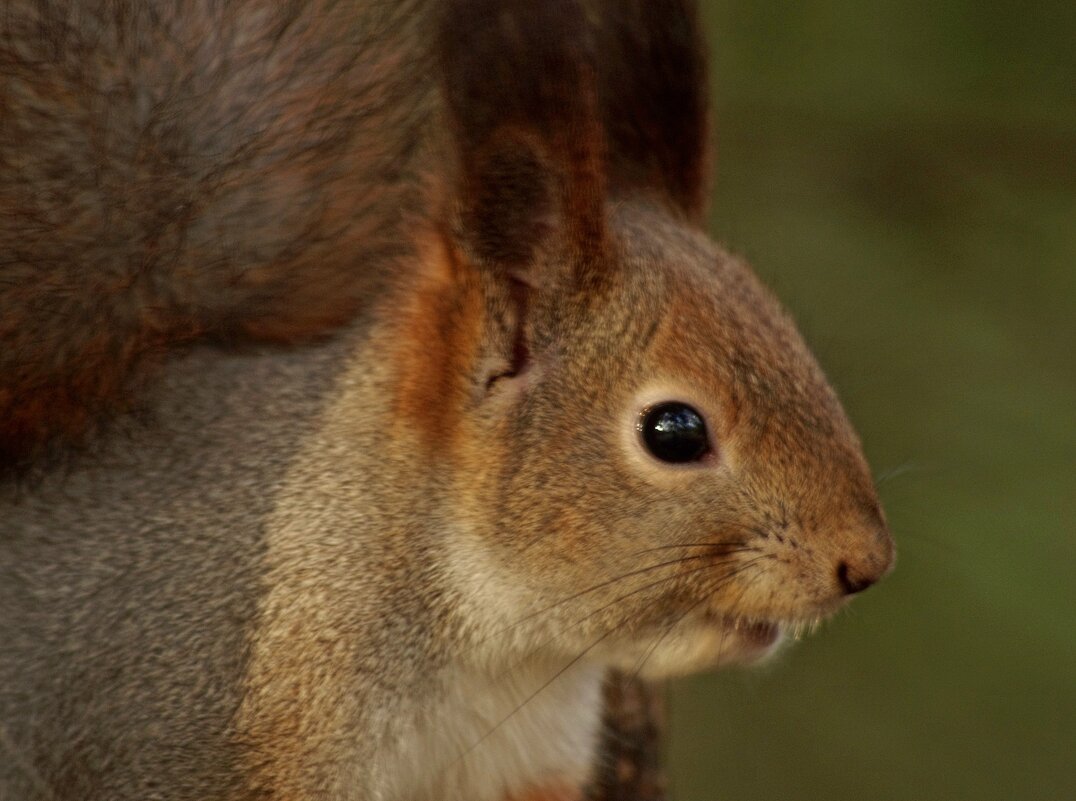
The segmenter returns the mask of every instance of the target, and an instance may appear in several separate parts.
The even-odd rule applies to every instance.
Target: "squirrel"
[[[790,632],[828,616],[891,569],[894,547],[857,434],[792,320],[746,265],[703,233],[710,159],[705,54],[691,0],[184,0],[8,0],[0,19],[0,724],[0,799],[307,801],[486,801],[581,798],[600,761],[603,682],[611,670],[654,680],[764,658]]]

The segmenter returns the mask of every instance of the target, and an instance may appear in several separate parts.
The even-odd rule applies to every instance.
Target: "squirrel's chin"
[[[631,642],[614,644],[609,655],[614,667],[650,679],[670,678],[731,665],[751,665],[762,661],[775,653],[786,638],[786,626],[777,622],[706,616],[690,623],[683,622],[671,630],[656,629],[651,637],[636,635]]]

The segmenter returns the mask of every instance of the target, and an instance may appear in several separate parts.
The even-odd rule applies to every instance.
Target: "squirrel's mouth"
[[[750,665],[758,662],[775,652],[784,635],[785,625],[778,621],[734,616],[711,611],[683,620],[673,628],[658,627],[652,635],[637,636],[620,645],[616,666],[650,678],[666,678],[729,665]]]
[[[783,641],[800,638],[818,627],[822,617],[789,620],[735,615],[711,609],[682,620],[672,628],[659,626],[652,632],[639,633],[625,641],[619,641],[615,647],[614,666],[651,678],[666,678],[703,670],[733,665],[752,665],[764,660],[776,652]]]
[[[782,635],[782,624],[774,621],[743,619],[745,618],[723,618],[722,623],[725,627],[730,627],[745,644],[763,649],[768,649],[779,641]]]
[[[825,616],[788,620],[730,615],[715,610],[704,613],[704,626],[719,634],[721,644],[718,650],[726,652],[718,656],[717,663],[733,663],[750,664],[761,660],[774,653],[781,642],[788,639],[797,641],[814,632],[820,625]]]
[[[784,638],[786,624],[777,620],[729,615],[713,612],[705,614],[702,626],[718,637],[718,650],[715,656],[717,665],[731,663],[750,664],[763,659],[773,653]]]
[[[707,617],[717,624],[716,628],[725,633],[731,633],[737,644],[738,657],[735,661],[750,663],[763,659],[773,653],[783,640],[800,640],[816,631],[828,615],[820,615],[812,617],[790,620],[780,620],[731,616],[710,612]]]

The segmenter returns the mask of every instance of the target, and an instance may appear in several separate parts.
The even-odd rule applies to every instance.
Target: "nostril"
[[[837,579],[840,586],[845,594],[850,595],[858,593],[866,589],[874,583],[876,579],[875,576],[860,572],[849,566],[847,562],[841,561],[837,568]]]

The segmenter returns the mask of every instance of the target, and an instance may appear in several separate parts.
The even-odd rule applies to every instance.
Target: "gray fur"
[[[6,488],[0,511],[0,693],[0,798],[10,801],[51,798],[42,785],[64,799],[221,799],[237,782],[232,721],[241,698],[243,672],[262,579],[263,529],[282,479],[333,382],[347,348],[342,341],[302,351],[236,355],[205,348],[169,368],[148,404],[153,422],[134,424],[99,453],[28,488]]]

